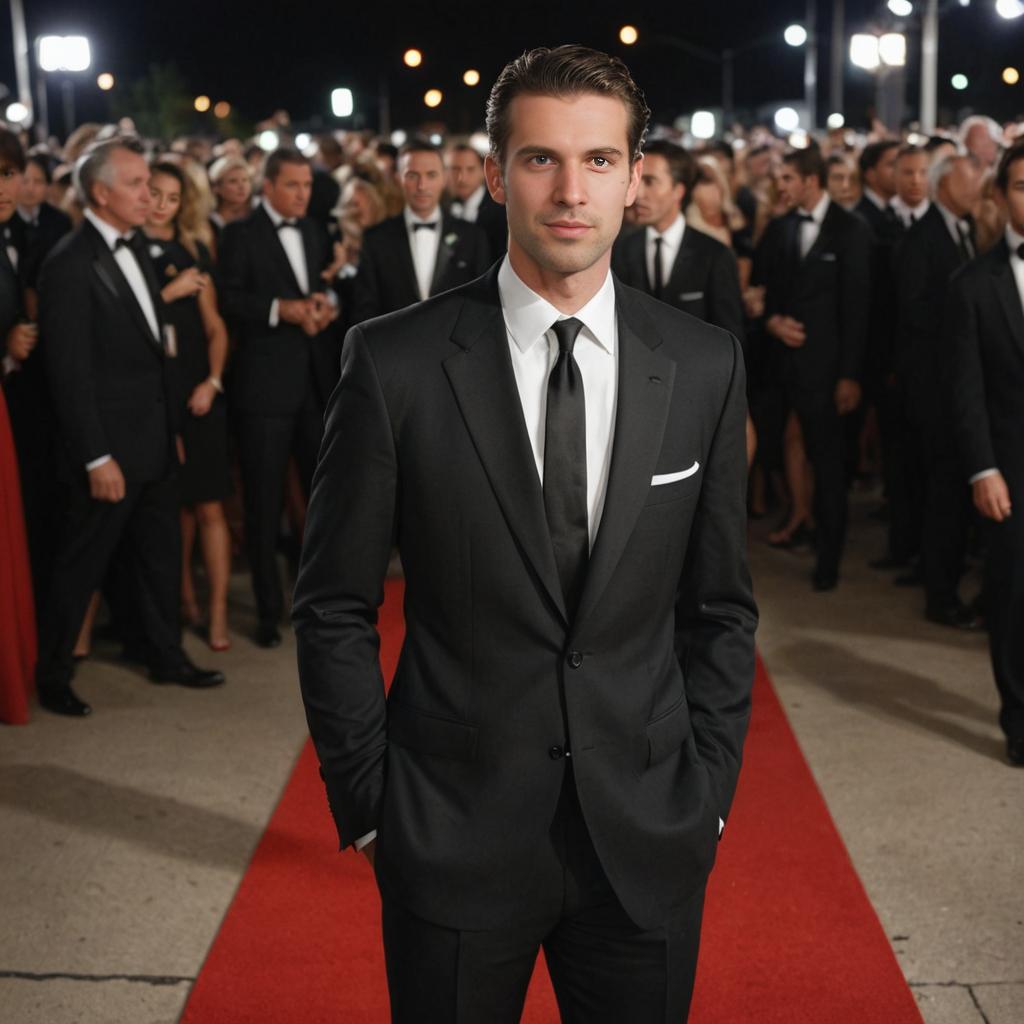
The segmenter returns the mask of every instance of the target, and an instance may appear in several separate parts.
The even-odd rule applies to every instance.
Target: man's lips
[[[556,236],[566,238],[575,238],[580,237],[590,230],[592,226],[583,222],[561,221],[550,222],[546,225]]]

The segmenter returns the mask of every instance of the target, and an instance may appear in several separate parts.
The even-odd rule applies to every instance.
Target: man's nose
[[[558,170],[556,180],[554,198],[560,204],[572,207],[584,202],[586,197],[582,173],[582,169],[566,162]]]

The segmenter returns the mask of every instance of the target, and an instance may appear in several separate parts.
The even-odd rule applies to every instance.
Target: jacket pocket
[[[388,702],[387,732],[389,741],[423,754],[463,761],[474,761],[477,756],[478,728],[463,722],[423,712],[393,700]]]
[[[642,762],[637,765],[641,771],[648,769],[666,759],[674,752],[683,746],[691,732],[690,720],[685,695],[673,707],[649,723],[646,728],[646,744],[642,745],[640,753]]]

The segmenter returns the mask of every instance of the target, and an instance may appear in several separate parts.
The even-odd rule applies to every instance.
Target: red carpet
[[[692,1024],[921,1024],[922,1018],[786,720],[763,666],[759,666],[752,723],[740,787],[710,886]],[[218,934],[182,1017],[182,1024],[384,1024],[388,1017],[377,895],[368,863],[350,851],[340,855],[311,747],[307,744]],[[382,615],[382,659],[386,678],[393,672],[401,637],[400,588],[392,589]],[[524,1024],[553,1024],[559,1019],[542,962],[533,978]]]

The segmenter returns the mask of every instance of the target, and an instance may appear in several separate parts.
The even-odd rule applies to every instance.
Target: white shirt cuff
[[[719,827],[718,834],[720,838],[724,829],[724,820],[719,816]]]
[[[376,839],[378,831],[374,830],[355,840],[354,845],[357,852],[361,851],[370,843]]]
[[[274,298],[270,308],[268,324],[272,328],[276,328],[279,323],[279,299]]]
[[[3,376],[6,376],[21,369],[21,362],[14,357],[8,354],[3,357],[2,364],[2,370]]]
[[[87,471],[91,471],[96,468],[98,468],[108,462],[112,461],[112,457],[109,453],[100,457],[87,463],[85,467]]]
[[[996,468],[989,468],[979,472],[970,477],[968,482],[972,485],[976,482],[982,479],[995,475],[1000,471]]]

